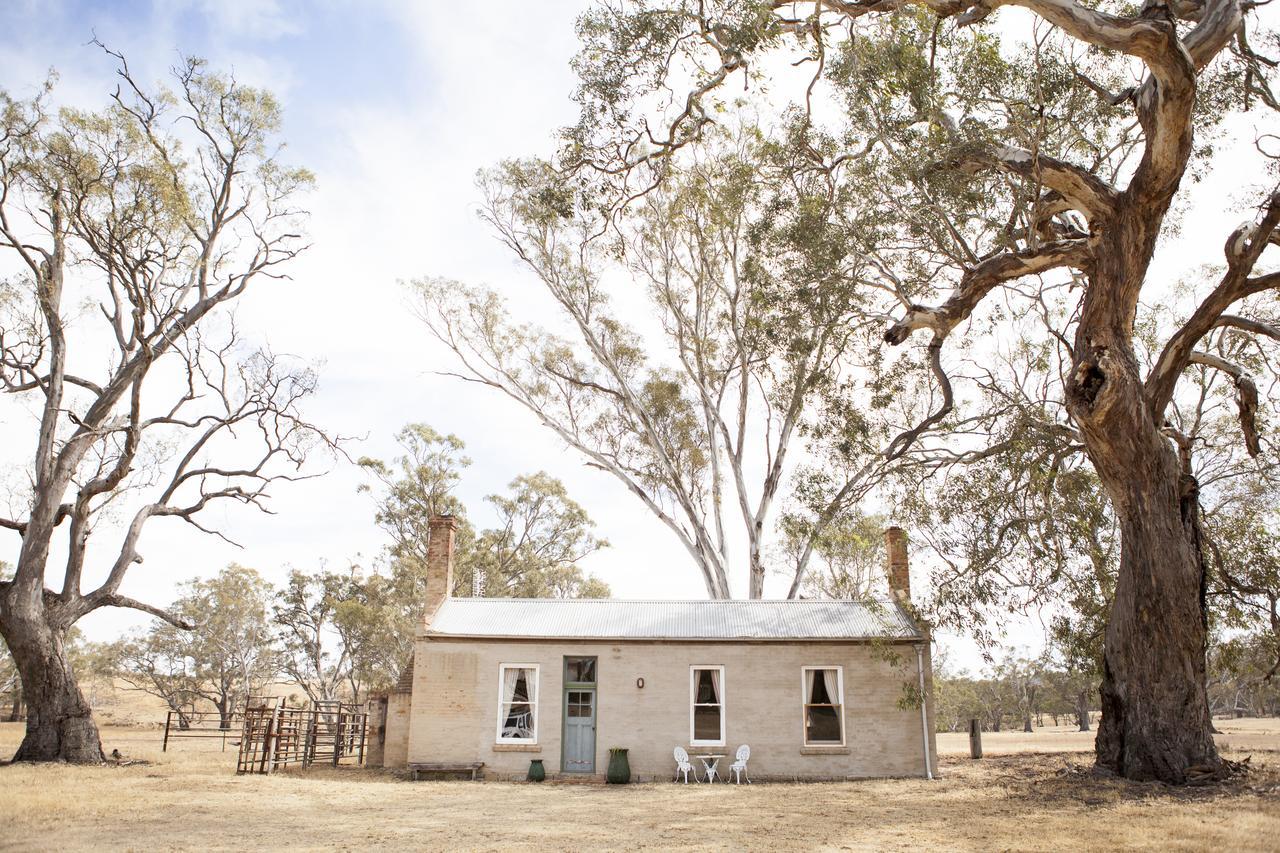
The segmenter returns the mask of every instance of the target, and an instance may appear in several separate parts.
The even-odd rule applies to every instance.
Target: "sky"
[[[486,522],[482,497],[499,492],[517,475],[544,469],[563,480],[613,546],[584,564],[623,597],[703,597],[705,588],[676,541],[607,475],[588,469],[523,411],[483,390],[433,373],[453,366],[411,313],[404,280],[435,274],[499,289],[519,307],[533,295],[533,285],[479,220],[475,172],[508,157],[550,153],[555,129],[576,119],[569,62],[577,47],[573,24],[585,2],[500,3],[502,13],[474,15],[445,3],[238,2],[79,3],[18,1],[0,29],[0,88],[28,97],[54,67],[59,101],[92,107],[102,106],[113,85],[114,63],[88,42],[95,36],[126,56],[139,79],[159,82],[181,53],[200,56],[246,83],[272,89],[284,105],[285,159],[315,172],[317,187],[307,199],[311,248],[290,267],[291,281],[268,283],[249,293],[236,310],[241,331],[281,352],[319,361],[321,388],[305,413],[333,433],[357,437],[347,448],[351,456],[394,457],[396,430],[413,421],[462,437],[473,462],[458,490],[480,526]],[[131,571],[123,591],[153,603],[167,603],[180,581],[212,575],[231,560],[252,566],[278,583],[291,567],[343,566],[351,559],[369,565],[387,542],[373,522],[372,499],[356,490],[368,479],[354,466],[340,462],[325,477],[277,488],[271,517],[239,509],[215,516],[244,548],[237,549],[165,519],[148,528],[141,545],[145,561]],[[80,624],[89,637],[101,638],[147,620],[137,613],[98,610]],[[0,437],[28,428],[22,417],[0,409]]]
[[[453,365],[411,314],[403,280],[435,274],[495,288],[510,299],[521,317],[542,319],[548,310],[529,274],[521,270],[478,218],[475,172],[506,157],[549,154],[555,129],[576,119],[569,62],[577,47],[572,24],[587,3],[574,0],[497,1],[478,11],[458,3],[235,0],[159,0],[149,3],[8,0],[0,29],[0,86],[18,97],[32,94],[51,68],[57,69],[59,101],[101,107],[110,91],[114,63],[88,42],[95,36],[125,55],[142,81],[160,80],[181,53],[201,56],[245,82],[273,90],[284,105],[285,159],[315,172],[318,186],[308,199],[310,249],[291,267],[291,281],[269,283],[251,292],[236,311],[242,331],[278,351],[320,361],[321,388],[306,414],[332,432],[356,437],[349,454],[389,459],[397,453],[393,435],[403,424],[420,421],[463,438],[472,461],[458,492],[481,526],[486,522],[481,501],[520,474],[544,470],[563,480],[613,547],[588,558],[583,566],[609,583],[616,597],[703,597],[704,584],[675,539],[608,475],[588,468],[523,410],[490,391],[434,374]],[[145,560],[127,577],[124,592],[153,603],[167,603],[181,581],[212,575],[232,560],[254,567],[278,583],[292,566],[303,569],[372,562],[387,541],[374,524],[372,502],[358,487],[367,480],[355,466],[339,462],[325,477],[276,489],[272,517],[235,509],[215,517],[244,547],[235,548],[173,522],[154,522],[141,542]],[[1224,186],[1189,215],[1187,225],[1226,235],[1221,212],[1239,175],[1215,176]],[[147,620],[135,612],[103,609],[80,623],[89,638],[104,639]],[[0,407],[0,462],[15,462],[2,448],[28,426],[20,415]],[[961,665],[978,665],[973,645],[943,636]],[[1033,620],[1016,631],[1012,641],[1034,647],[1041,633]],[[1166,272],[1174,276],[1196,258],[1175,252]],[[767,595],[785,595],[786,579],[774,577],[766,585]]]

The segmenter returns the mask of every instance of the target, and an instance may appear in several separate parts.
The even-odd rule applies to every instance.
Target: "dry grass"
[[[122,767],[0,766],[0,849],[255,849],[268,846],[296,849],[394,847],[425,849],[609,849],[614,848],[919,850],[1111,850],[1275,850],[1280,836],[1280,753],[1253,753],[1253,773],[1222,788],[1182,790],[1120,782],[1091,773],[1087,754],[1020,754],[978,761],[945,758],[941,780],[889,780],[820,785],[694,786],[655,784],[624,787],[447,782],[406,783],[391,773],[350,768],[261,777],[235,777],[233,753],[220,754],[217,743],[188,741],[162,755],[156,730],[106,728],[105,747],[151,763]],[[1226,740],[1269,736],[1272,749],[1280,745],[1280,721],[1245,721],[1246,725],[1223,724]],[[1066,732],[1016,736],[1036,748],[1068,742]],[[22,733],[20,725],[0,724],[0,752],[11,751]],[[1014,748],[1013,737],[1000,739],[1002,748]]]

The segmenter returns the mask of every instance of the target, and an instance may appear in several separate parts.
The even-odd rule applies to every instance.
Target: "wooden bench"
[[[462,774],[469,773],[472,781],[477,780],[479,771],[483,768],[485,762],[477,762],[473,763],[409,763],[413,781],[418,781],[420,773]]]

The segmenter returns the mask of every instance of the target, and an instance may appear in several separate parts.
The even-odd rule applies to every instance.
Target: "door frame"
[[[587,655],[564,655],[562,664],[561,719],[561,752],[560,768],[562,773],[571,773],[577,775],[595,775],[598,764],[599,745],[597,736],[600,717],[599,672],[599,656]],[[567,769],[568,696],[571,691],[576,692],[590,691],[593,695],[592,766],[589,771]],[[590,659],[594,661],[595,681],[587,682],[569,681],[569,660]]]

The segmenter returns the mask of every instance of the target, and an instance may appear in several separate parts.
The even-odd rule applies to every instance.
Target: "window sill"
[[[851,754],[850,748],[844,746],[832,745],[830,746],[806,746],[801,748],[800,753],[803,755],[847,755]]]
[[[541,746],[535,743],[531,744],[511,743],[495,743],[492,747],[493,752],[522,752],[539,753],[542,751]]]

